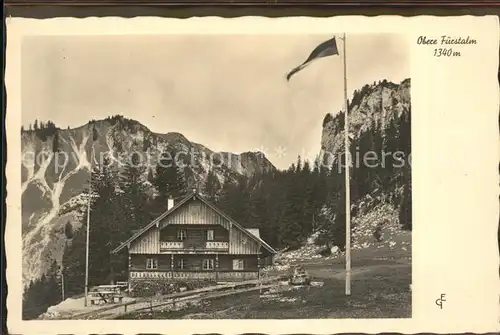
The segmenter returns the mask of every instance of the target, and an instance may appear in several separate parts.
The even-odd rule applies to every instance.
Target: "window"
[[[178,230],[177,236],[178,240],[184,240],[188,237],[187,236],[186,230],[182,229],[180,230]]]
[[[178,265],[178,269],[185,269],[186,267],[186,263],[185,259],[181,259],[183,258],[179,259],[177,265]]]
[[[214,230],[206,230],[205,233],[205,240],[209,241],[213,241],[214,239]]]
[[[233,262],[233,270],[243,270],[244,268],[244,260],[240,259],[234,259]]]
[[[204,259],[203,262],[203,270],[213,270],[214,268],[214,259]]]
[[[201,207],[200,203],[191,203],[189,207],[189,208],[191,215],[195,216],[195,217],[200,215],[201,213]]]
[[[148,260],[147,258],[146,268],[149,269],[157,269],[158,267],[158,260],[155,258],[149,258]]]

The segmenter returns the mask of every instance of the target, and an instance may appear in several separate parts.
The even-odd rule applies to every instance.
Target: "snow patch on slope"
[[[69,155],[75,155],[78,160],[78,165],[72,170],[63,175],[68,164],[66,163],[59,174],[58,181],[54,183],[52,189],[48,184],[45,178],[47,169],[55,156],[54,153],[44,149],[43,156],[47,158],[42,161],[38,170],[28,181],[36,183],[43,193],[51,201],[51,208],[42,215],[39,221],[33,224],[31,230],[27,232],[23,239],[23,279],[25,285],[29,283],[30,278],[35,278],[45,271],[44,265],[46,261],[43,256],[45,248],[51,241],[51,232],[53,228],[49,223],[56,218],[59,213],[60,207],[60,196],[67,180],[74,174],[83,169],[90,169],[90,164],[85,149],[89,136],[88,132],[79,146],[72,137],[70,137],[71,145],[73,152]],[[23,191],[26,190],[27,184]]]

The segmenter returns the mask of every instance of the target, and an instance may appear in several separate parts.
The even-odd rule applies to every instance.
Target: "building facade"
[[[129,256],[128,279],[131,286],[142,280],[168,281],[181,280],[207,280],[219,282],[251,280],[259,278],[259,268],[272,263],[272,259],[276,251],[259,237],[259,229],[248,229],[244,228],[221,211],[195,191],[174,205],[173,200],[168,200],[167,211],[135,234],[128,240],[115,249],[112,253],[118,253],[126,248]]]

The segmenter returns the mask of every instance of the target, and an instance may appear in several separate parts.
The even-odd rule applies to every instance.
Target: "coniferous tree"
[[[382,130],[379,124],[373,119],[371,127],[373,143],[373,150],[376,157],[376,167],[371,169],[373,178],[372,179],[372,184],[375,189],[379,189],[383,185],[383,181],[385,178],[385,174],[384,157],[383,159],[384,151],[384,143]]]
[[[207,178],[205,184],[204,191],[207,197],[210,201],[215,202],[217,201],[217,194],[220,188],[220,184],[216,174],[214,170],[210,170],[208,173]]]
[[[31,281],[29,285],[23,294],[23,305],[22,309],[23,319],[26,320],[36,319],[39,315],[43,314],[46,310],[44,299],[45,294],[44,290],[46,279],[45,275],[42,275],[41,278]]]
[[[333,244],[338,247],[342,250],[345,250],[346,242],[346,210],[345,205],[346,207],[345,196],[345,189],[340,189],[337,193],[338,197],[337,198],[336,209],[336,214],[334,222],[333,231],[334,240],[333,238]]]
[[[148,151],[151,145],[151,142],[149,138],[147,136],[145,139],[144,137],[142,148],[143,146],[143,151],[146,152]]]
[[[327,207],[330,213],[326,222],[330,224],[327,227],[327,234],[332,240],[332,244],[343,250],[345,249],[346,225],[346,213],[345,206],[346,208],[345,195],[346,197],[345,188],[345,172],[346,168],[344,163],[340,168],[336,168],[331,170],[328,176],[329,182],[329,189],[330,187],[329,196],[327,202]],[[325,221],[324,217],[322,221]]]
[[[249,221],[253,227],[249,228],[257,228],[261,230],[261,234],[268,236],[270,232],[267,228],[268,213],[267,200],[265,193],[264,195],[263,182],[260,182],[253,180],[254,185],[253,192],[250,193],[248,203],[249,211]]]
[[[64,227],[64,232],[66,239],[72,239],[74,235],[73,228],[73,226],[69,220]]]
[[[324,118],[323,123],[323,127],[325,127],[333,118],[331,114],[329,113],[327,113]]]
[[[295,167],[295,172],[299,173],[300,171],[301,173],[302,167],[302,160],[300,156],[298,156],[297,161],[297,163]]]
[[[54,135],[53,140],[52,150],[54,153],[59,152],[60,148],[59,147],[59,132],[56,131]]]
[[[402,202],[401,202],[399,214],[399,221],[403,230],[412,230],[412,213],[411,192],[411,188],[410,184],[406,184],[404,187],[403,192]]]
[[[46,279],[47,279],[46,286],[46,298],[45,300],[49,307],[57,304],[62,301],[61,288],[61,283],[60,268],[57,262],[54,260],[51,265],[48,271]]]
[[[154,185],[154,181],[155,181],[154,175],[152,169],[148,168],[147,177],[147,181],[151,183],[153,185]]]
[[[154,179],[153,184],[158,193],[157,197],[155,200],[157,208],[156,209],[160,212],[165,210],[165,205],[169,196],[175,199],[179,199],[183,197],[187,194],[187,182],[183,171],[174,159],[175,155],[171,155],[169,152],[165,152],[160,155],[159,161],[156,167],[156,175]]]
[[[361,133],[359,140],[359,157],[358,164],[356,167],[356,171],[355,175],[356,179],[355,183],[357,187],[358,194],[356,195],[360,198],[372,190],[374,173],[378,164],[378,155],[380,154],[375,151],[375,146],[373,138],[373,129],[367,129],[365,132]]]
[[[59,277],[59,268],[55,260],[51,265],[47,273],[42,275],[40,279],[35,280],[30,283],[23,295],[23,302],[22,309],[23,319],[27,320],[34,319],[47,311],[48,307],[58,304],[61,300],[61,292],[58,279]]]
[[[249,219],[249,199],[250,191],[249,191],[247,181],[245,177],[241,176],[234,180],[227,180],[224,184],[221,190],[221,199],[218,203],[222,210],[234,219],[244,225],[248,223]]]
[[[290,248],[293,249],[300,247],[301,241],[304,236],[303,225],[304,221],[303,204],[304,196],[302,192],[301,185],[297,183],[299,174],[299,166],[301,169],[301,163],[299,158],[295,171],[291,169],[284,174],[288,177],[285,184],[283,186],[286,193],[285,197],[285,201],[282,205],[284,210],[280,230],[281,244]]]
[[[318,237],[315,242],[318,245],[326,246],[329,249],[334,246],[335,235],[334,224],[335,217],[334,208],[331,204],[327,204],[318,214],[316,219],[317,223],[317,230],[319,233]]]
[[[116,192],[116,173],[109,163],[109,158],[105,157],[102,164],[93,168],[91,189],[92,193],[90,209],[89,262],[89,285],[108,284],[112,276],[111,269],[111,250],[123,241],[128,231],[124,221],[128,213],[122,208]],[[75,232],[63,257],[63,268],[67,291],[68,295],[81,293],[84,289],[85,275],[85,267],[87,212],[82,217],[82,228]]]
[[[401,115],[399,127],[400,136],[399,137],[399,149],[404,155],[404,164],[401,168],[401,178],[403,185],[403,193],[400,206],[399,219],[402,228],[406,230],[412,230],[412,185],[410,157],[411,153],[411,111],[406,112]]]
[[[92,139],[94,142],[98,140],[99,136],[99,134],[96,128],[95,129],[95,124],[92,128]]]
[[[319,156],[320,155],[317,155],[314,161],[312,170],[313,176],[318,176],[320,174],[321,168],[321,160]]]
[[[85,224],[81,229],[77,230],[72,240],[68,245],[66,250],[63,255],[63,274],[67,283],[65,287],[68,296],[84,293],[85,273],[85,268],[86,236],[86,229]]]
[[[308,160],[304,160],[302,171],[298,175],[298,185],[302,190],[302,211],[303,235],[309,235],[313,230],[313,222],[318,206],[315,191],[316,184],[314,183],[315,179]]]
[[[130,161],[124,168],[124,169],[120,176],[120,188],[122,192],[120,198],[123,213],[126,213],[126,217],[125,222],[127,227],[131,230],[139,229],[149,223],[153,216],[151,212],[151,205],[147,193],[147,189],[145,177],[146,168],[138,155],[132,153]]]

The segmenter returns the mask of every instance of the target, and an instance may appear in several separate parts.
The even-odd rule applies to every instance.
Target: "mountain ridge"
[[[23,258],[23,281],[25,285],[32,280],[40,277],[48,268],[54,259],[60,262],[64,247],[64,240],[60,233],[62,228],[67,221],[73,222],[76,230],[80,227],[78,209],[87,202],[84,195],[88,182],[91,161],[98,162],[105,155],[109,155],[119,167],[132,152],[140,154],[147,168],[145,178],[150,179],[155,172],[154,166],[158,163],[159,155],[163,152],[178,154],[178,163],[184,162],[183,171],[190,184],[200,184],[206,181],[209,171],[213,171],[221,184],[228,180],[237,180],[240,176],[248,177],[254,174],[275,170],[274,165],[263,155],[254,154],[250,152],[239,154],[215,152],[200,144],[191,142],[181,133],[174,132],[162,134],[155,133],[138,121],[119,116],[98,120],[92,120],[85,124],[74,128],[60,129],[50,122],[46,124],[35,122],[34,129],[21,130],[21,145],[22,153],[21,166]]]
[[[349,134],[350,138],[359,138],[365,132],[375,125],[385,130],[388,123],[392,121],[395,117],[408,112],[411,105],[410,89],[411,85],[411,78],[406,78],[398,84],[385,80],[377,82],[372,85],[366,85],[359,90],[355,90],[352,98],[349,102]],[[337,154],[344,149],[343,118],[343,112],[339,112],[335,116],[330,113],[326,114],[323,123],[321,141],[321,149],[320,156],[327,152]]]

